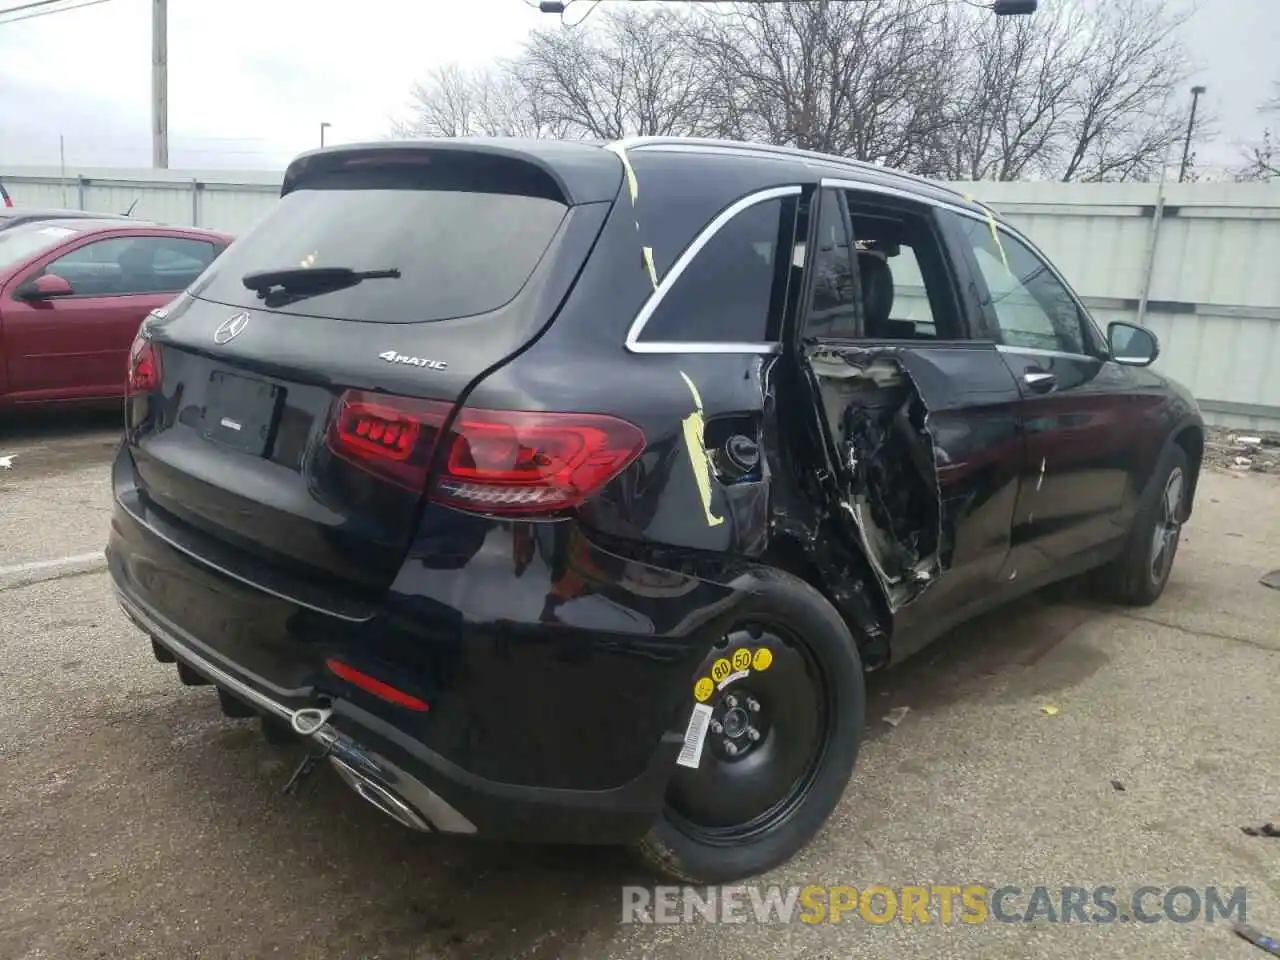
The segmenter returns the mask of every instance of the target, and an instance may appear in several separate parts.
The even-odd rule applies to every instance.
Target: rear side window
[[[678,343],[762,343],[777,339],[772,334],[776,280],[789,272],[794,228],[794,199],[782,198],[762,202],[746,208],[716,232],[688,265],[648,319],[639,338],[641,342]],[[779,271],[778,250],[785,250],[783,269]]]
[[[528,281],[560,227],[568,208],[562,203],[542,196],[460,189],[455,182],[440,190],[408,177],[358,178],[353,172],[287,193],[267,216],[219,257],[200,297],[238,306],[264,306],[255,293],[243,287],[242,278],[246,273],[304,267],[343,267],[358,271],[399,270],[400,277],[372,279],[341,289],[311,294],[284,305],[270,307],[281,312],[349,320],[403,323],[458,318],[491,312],[509,303]]]

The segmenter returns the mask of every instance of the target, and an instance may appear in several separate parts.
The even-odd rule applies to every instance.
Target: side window
[[[194,282],[215,257],[216,250],[211,243],[183,238],[142,236],[115,238],[92,242],[72,251],[48,265],[43,272],[60,276],[69,281],[76,296],[102,296],[178,292]]]
[[[821,196],[817,241],[813,259],[814,281],[812,301],[805,325],[805,336],[846,339],[859,337],[858,308],[862,299],[852,268],[852,246],[837,191],[823,190]]]
[[[120,258],[131,242],[128,238],[116,238],[90,242],[60,257],[47,265],[42,272],[46,275],[55,275],[67,280],[76,296],[101,296],[118,294],[121,280],[119,262]]]
[[[893,325],[906,337],[913,339],[937,339],[937,325],[930,302],[929,291],[919,259],[913,247],[904,243],[897,243],[891,257],[877,250],[878,245],[874,239],[860,242],[860,267],[871,257],[881,260],[892,277],[893,297],[887,322]],[[905,326],[910,323],[910,330]]]
[[[954,290],[947,255],[929,208],[903,204],[890,204],[875,195],[850,191],[846,193],[855,237],[865,335],[869,339],[909,340],[952,340],[965,338],[965,328]]]
[[[985,283],[992,313],[998,325],[1001,342],[1008,346],[1057,351],[1087,356],[1092,354],[1080,310],[1070,293],[1041,259],[1021,241],[1003,231],[998,231],[998,243],[989,224],[968,218],[958,218],[961,232],[972,250],[977,267]]]
[[[776,329],[775,313],[780,313],[787,275],[790,271],[794,229],[794,201],[787,197],[755,204],[735,216],[713,236],[688,265],[648,319],[641,334],[642,342],[707,342],[762,343],[771,340],[770,331]],[[785,251],[780,264],[778,250]]]

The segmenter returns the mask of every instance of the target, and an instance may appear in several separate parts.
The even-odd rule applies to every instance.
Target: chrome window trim
[[[1026,355],[1053,358],[1061,358],[1075,360],[1085,360],[1093,362],[1105,362],[1102,358],[1067,351],[1051,350],[1039,348],[1033,348],[1004,344],[995,344],[996,350],[1001,353]]]
[[[645,326],[687,268],[716,234],[741,213],[754,206],[776,199],[800,194],[803,188],[799,183],[785,186],[773,187],[746,195],[724,209],[704,227],[683,252],[647,299],[630,326],[624,343],[627,350],[633,353],[664,354],[771,354],[781,351],[781,344],[776,342],[687,342],[639,341]]]
[[[926,206],[935,207],[984,223],[989,219],[984,212],[967,208],[958,204],[951,203],[888,185],[848,179],[824,177],[820,182],[820,187],[850,190],[883,195],[905,200]]]

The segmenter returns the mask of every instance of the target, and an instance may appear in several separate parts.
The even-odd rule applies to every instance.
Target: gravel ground
[[[508,846],[417,836],[378,816],[325,771],[296,799],[279,795],[297,751],[267,746],[251,722],[224,719],[210,690],[183,688],[114,607],[106,576],[93,562],[34,569],[30,563],[100,551],[108,515],[107,458],[114,438],[109,421],[0,440],[0,455],[16,453],[11,470],[0,470],[0,683],[0,957],[7,958],[445,958],[825,958],[854,957],[1262,957],[1224,924],[986,925],[837,924],[647,925],[621,923],[621,884],[651,882],[619,851]],[[831,824],[799,859],[761,881],[780,884],[967,884],[1248,887],[1250,923],[1280,934],[1280,840],[1245,836],[1240,826],[1280,820],[1275,754],[1280,721],[1275,679],[1280,660],[1280,592],[1258,584],[1261,575],[1280,566],[1280,477],[1227,469],[1208,471],[1166,595],[1155,607],[1133,611],[1098,605],[1067,588],[968,625],[892,673],[872,678],[869,734],[854,781]],[[879,718],[900,706],[911,708],[896,728]]]

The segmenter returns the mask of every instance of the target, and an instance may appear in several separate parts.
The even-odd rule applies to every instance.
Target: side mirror
[[[1118,363],[1135,366],[1148,366],[1158,358],[1160,350],[1158,338],[1147,328],[1120,321],[1114,321],[1109,324],[1107,337],[1112,359]]]
[[[63,277],[53,274],[44,274],[23,284],[16,293],[19,297],[26,300],[41,300],[74,295],[74,291],[70,283]]]

